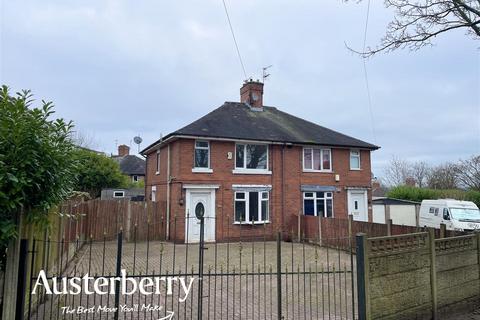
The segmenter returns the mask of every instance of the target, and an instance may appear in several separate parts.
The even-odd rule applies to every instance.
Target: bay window
[[[304,208],[304,215],[316,216],[325,217],[333,217],[333,192],[303,192]]]
[[[313,148],[303,148],[303,169],[306,171],[332,171],[331,160],[331,149]]]
[[[235,194],[235,223],[257,223],[268,222],[269,218],[269,191],[236,191]]]

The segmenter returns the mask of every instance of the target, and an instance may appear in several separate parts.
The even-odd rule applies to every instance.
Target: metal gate
[[[153,223],[141,231],[135,224],[131,241],[126,241],[122,230],[116,236],[106,235],[101,239],[79,239],[72,241],[33,240],[23,252],[22,261],[24,267],[20,276],[24,281],[24,302],[20,306],[25,319],[220,319],[356,319],[355,269],[351,238],[307,239],[278,231],[271,232],[266,224],[244,226],[236,237],[224,242],[205,243],[202,235],[199,243],[190,244],[187,237],[183,243],[150,237],[160,225]],[[203,236],[204,217],[187,217],[186,223],[200,223]],[[263,236],[254,238],[250,236],[249,228],[263,228]],[[175,220],[174,230],[183,225]],[[78,291],[75,283],[82,287]]]

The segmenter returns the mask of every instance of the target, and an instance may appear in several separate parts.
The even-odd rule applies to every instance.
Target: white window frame
[[[133,175],[132,178],[133,183],[134,182],[138,182],[139,181],[138,176],[139,175]]]
[[[160,173],[160,150],[157,150],[156,153],[156,175],[159,175]]]
[[[234,162],[234,169],[232,172],[235,174],[269,174],[273,173],[269,170],[269,153],[270,149],[268,144],[258,143],[241,142],[237,142],[238,143],[235,143],[234,155],[235,153]],[[266,168],[264,169],[260,169],[246,168],[246,164],[247,158],[246,154],[247,150],[247,145],[263,145],[267,147],[267,151]],[[244,156],[243,167],[237,167],[237,158],[236,160],[237,155],[236,151],[238,145],[243,145],[244,147]]]
[[[234,191],[234,224],[265,224],[270,222],[270,194],[269,190],[257,191],[247,191],[241,190],[243,191]],[[258,193],[258,220],[254,221],[250,221],[249,203],[250,199],[249,196],[250,192]],[[245,203],[245,221],[236,221],[236,203],[237,201]],[[262,220],[262,204],[263,200],[267,202],[267,207],[266,220]],[[246,197],[243,199],[237,199],[237,194],[242,192]],[[266,194],[267,198],[263,199],[263,195]]]
[[[318,198],[317,196],[317,192],[315,191],[303,191],[302,193],[303,201],[303,205],[302,203],[303,209],[303,213],[305,216],[305,200],[313,200],[314,202],[314,216],[316,217],[318,216],[317,207],[317,200],[321,200],[323,199],[324,203],[324,209],[325,215],[327,212],[327,201],[325,200],[331,199],[332,201],[332,216],[328,218],[333,218],[335,217],[334,202],[334,195],[332,191],[321,191],[324,192],[324,197],[322,198]],[[306,193],[312,193],[314,197],[306,197]],[[326,197],[327,193],[331,193],[329,197]],[[326,216],[322,217],[326,218],[328,217]]]
[[[113,198],[124,198],[125,196],[125,191],[121,190],[114,190],[113,193]],[[120,193],[122,194],[121,196],[117,196],[116,193]]]
[[[212,173],[213,171],[211,167],[211,158],[210,141],[206,140],[202,140],[198,139],[200,140],[195,140],[194,145],[193,164],[192,172],[197,173]],[[208,167],[196,167],[195,165],[196,149],[207,150],[208,152]],[[197,147],[197,142],[205,142],[209,145],[206,147]]]
[[[156,186],[152,186],[151,189],[151,200],[152,202],[156,202],[156,190],[157,192]]]
[[[302,167],[304,172],[333,172],[332,153],[332,152],[331,148],[319,147],[303,147],[302,152]],[[322,169],[320,170],[313,169],[313,165],[314,161],[313,156],[313,150],[315,149],[319,149],[320,151],[320,161],[321,167]],[[308,150],[306,149],[310,149],[312,154],[311,165],[312,169],[306,168],[305,167],[305,150]],[[329,157],[330,169],[323,169],[323,153],[324,149],[329,151]]]
[[[349,165],[350,163],[350,170],[361,170],[361,154],[360,150],[356,149],[352,149],[351,151],[350,149]],[[352,167],[352,157],[357,157],[358,159],[358,168]],[[357,153],[356,155],[353,153]]]

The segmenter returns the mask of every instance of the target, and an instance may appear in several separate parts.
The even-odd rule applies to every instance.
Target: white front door
[[[200,242],[200,221],[195,214],[196,210],[204,212],[204,240],[210,242],[215,241],[215,190],[203,189],[188,190],[187,188],[186,195],[187,200],[185,225],[187,231],[185,237],[185,242]]]
[[[349,210],[349,214],[353,215],[353,219],[357,221],[363,221],[368,222],[367,197],[367,191],[361,190],[351,190],[348,192],[348,196],[349,200],[348,203]]]

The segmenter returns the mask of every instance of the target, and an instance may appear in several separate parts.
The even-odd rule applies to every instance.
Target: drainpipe
[[[170,144],[168,144],[167,147],[167,193],[166,214],[166,221],[167,219],[166,228],[166,238],[169,239],[170,237],[170,188],[171,184],[170,163]]]
[[[145,160],[145,170],[144,175],[145,173],[144,180],[144,202],[147,202],[148,198],[147,196],[148,192],[147,178],[148,168],[148,157],[146,155],[142,154],[140,154]]]
[[[282,147],[282,193],[282,215],[281,219],[282,219],[281,225],[282,225],[281,229],[282,233],[282,238],[285,225],[285,179],[285,144],[283,144]]]

